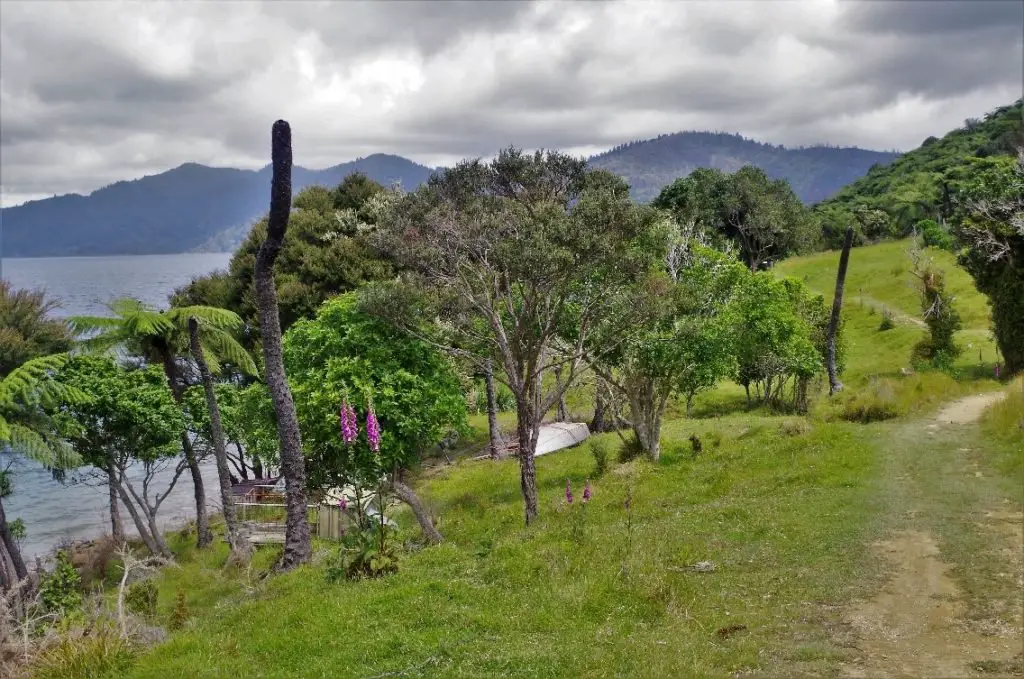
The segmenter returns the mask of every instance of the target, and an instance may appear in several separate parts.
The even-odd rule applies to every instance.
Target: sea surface
[[[227,267],[230,253],[170,255],[2,259],[2,276],[16,287],[41,289],[61,304],[54,315],[110,315],[105,305],[112,299],[129,296],[158,307],[168,307],[168,297],[175,288],[189,282],[194,277]],[[12,465],[14,493],[3,500],[8,520],[22,518],[26,526],[26,535],[21,544],[25,557],[44,556],[64,541],[93,538],[110,531],[107,489],[87,469],[73,473],[62,483],[55,482],[50,474],[31,462],[0,453],[0,465]],[[180,525],[196,516],[191,479],[186,471],[159,510],[158,517],[165,526]],[[219,511],[216,469],[210,459],[202,464],[208,502],[211,510]],[[174,469],[165,469],[154,483],[154,488],[164,488]],[[126,529],[133,529],[131,517],[122,509]]]

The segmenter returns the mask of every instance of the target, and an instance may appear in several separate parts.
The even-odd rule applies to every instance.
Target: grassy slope
[[[1020,504],[1022,430],[1006,426],[1014,412],[999,409],[982,425],[965,427],[952,436],[925,442],[919,418],[868,425],[737,412],[736,389],[725,385],[698,404],[702,419],[670,418],[665,428],[666,449],[662,463],[618,465],[594,484],[595,498],[587,508],[585,539],[571,540],[572,516],[561,502],[565,480],[572,479],[576,493],[594,466],[587,446],[538,459],[542,519],[533,527],[523,529],[516,462],[463,462],[434,469],[419,486],[441,517],[448,544],[403,555],[399,573],[379,581],[328,585],[321,564],[264,580],[222,572],[223,548],[198,556],[178,540],[183,565],[160,576],[160,619],[167,620],[177,589],[185,589],[193,619],[188,627],[139,659],[129,677],[363,677],[407,670],[402,676],[596,676],[727,676],[740,669],[757,669],[766,677],[828,672],[857,652],[846,646],[838,612],[851,598],[874,590],[885,567],[870,556],[867,543],[903,522],[909,507],[927,509],[914,520],[936,533],[975,610],[985,610],[987,599],[1007,592],[996,574],[1007,567],[986,536],[970,528],[972,518],[1003,497]],[[879,315],[851,303],[846,316],[850,345],[847,381],[855,390],[872,375],[897,373],[922,330],[907,324],[879,334]],[[849,287],[913,315],[914,295],[893,282],[901,245],[888,244],[855,251]],[[944,380],[919,375],[906,381],[907,398],[932,405],[957,393],[995,387],[990,381]],[[785,263],[779,270],[803,277],[816,289],[830,290],[836,255],[829,253]],[[964,287],[960,304],[973,332],[985,330],[984,301]],[[959,471],[966,455],[986,473],[967,482]],[[704,437],[705,453],[694,461],[686,438],[693,432]],[[690,573],[685,567],[706,559],[718,564],[714,573]],[[623,502],[630,487],[634,497],[631,538]],[[748,628],[726,639],[715,632],[735,623]],[[253,568],[266,567],[273,555],[264,549]],[[914,477],[909,490],[893,479]],[[959,287],[961,274],[950,271],[951,283]],[[406,515],[404,536],[415,534]]]
[[[900,240],[854,249],[851,254],[846,286],[845,315],[847,320],[851,371],[855,373],[891,373],[908,366],[911,348],[927,332],[911,319],[922,320],[922,314],[915,279],[911,273],[912,264],[908,254],[910,241]],[[990,311],[986,298],[977,291],[970,276],[958,266],[950,253],[928,247],[926,253],[945,274],[947,292],[954,297],[954,306],[962,317],[963,329],[958,335],[958,340],[965,350],[957,365],[965,369],[979,366],[979,353],[983,364],[990,370],[997,354],[990,330]],[[791,276],[804,280],[810,288],[824,295],[830,305],[833,296],[839,253],[832,251],[783,261],[775,268],[779,275]],[[882,309],[887,309],[896,315],[897,328],[878,333]]]

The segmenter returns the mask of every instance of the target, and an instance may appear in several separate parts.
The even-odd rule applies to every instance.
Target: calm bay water
[[[227,267],[230,254],[183,254],[175,255],[13,259],[3,259],[3,277],[16,287],[43,289],[49,298],[61,302],[56,315],[107,315],[106,303],[115,298],[130,296],[159,307],[167,307],[170,292],[197,276]],[[3,456],[0,463],[13,465],[14,493],[3,501],[9,519],[20,517],[26,522],[27,535],[21,544],[26,557],[45,554],[62,540],[92,538],[110,530],[107,490],[84,471],[71,474],[64,484],[58,483],[46,472],[30,462]],[[187,471],[159,510],[164,525],[175,525],[196,517],[191,481]],[[210,509],[218,510],[216,476],[212,460],[202,465]],[[164,470],[154,488],[164,488],[173,470]],[[121,510],[127,528],[131,527],[130,515]]]

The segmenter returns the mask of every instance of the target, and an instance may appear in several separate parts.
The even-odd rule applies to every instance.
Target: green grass
[[[669,445],[661,464],[634,462],[593,481],[595,496],[586,509],[586,535],[579,544],[571,540],[571,511],[561,502],[565,479],[572,479],[578,490],[594,464],[587,446],[538,459],[542,515],[537,525],[523,529],[516,463],[464,462],[441,470],[423,489],[443,518],[446,545],[403,555],[399,573],[378,581],[329,585],[319,565],[261,582],[249,594],[235,576],[215,569],[225,556],[219,549],[166,572],[160,582],[160,612],[168,616],[178,587],[185,588],[195,624],[140,660],[128,677],[221,677],[242,664],[256,676],[366,676],[423,664],[422,676],[720,676],[781,661],[788,667],[812,665],[843,655],[821,624],[825,603],[842,599],[862,560],[861,528],[869,511],[867,490],[877,456],[856,425],[824,426],[791,436],[779,435],[782,418],[734,416],[718,419],[670,423],[665,438],[678,443],[692,432],[722,434],[723,441],[693,461],[687,445]],[[632,487],[634,532],[630,540],[623,503]],[[718,564],[715,573],[690,573],[685,568],[704,559]],[[724,641],[715,631],[735,623],[748,629]]]
[[[418,534],[409,514],[400,514],[402,549],[397,573],[379,580],[328,584],[323,559],[336,547],[320,542],[315,563],[285,575],[265,577],[278,551],[261,548],[248,571],[226,571],[224,544],[197,554],[190,536],[171,536],[180,564],[160,574],[157,624],[167,625],[178,591],[184,591],[191,619],[166,642],[143,653],[119,677],[368,677],[389,674],[406,677],[729,677],[740,671],[763,677],[831,676],[858,651],[849,644],[840,612],[855,597],[870,596],[883,583],[887,566],[871,555],[871,541],[908,526],[933,532],[967,597],[972,618],[1008,618],[1014,600],[999,534],[976,528],[986,509],[1024,502],[1024,431],[1018,425],[1024,402],[1020,389],[977,424],[932,432],[929,413],[945,401],[972,392],[998,388],[974,356],[961,356],[957,377],[932,372],[902,377],[912,347],[924,331],[906,322],[880,333],[881,314],[852,300],[846,307],[847,388],[833,406],[825,402],[820,382],[811,417],[780,416],[761,410],[746,412],[743,390],[729,382],[697,399],[694,419],[684,418],[682,404],[672,404],[664,428],[662,461],[615,464],[601,479],[592,479],[594,498],[586,508],[583,539],[573,540],[573,525],[582,507],[563,504],[564,485],[569,478],[577,494],[595,466],[588,444],[537,459],[541,519],[525,529],[516,460],[472,462],[467,457],[485,446],[486,417],[473,416],[474,432],[452,464],[435,464],[422,471],[416,487],[439,518],[446,544],[421,550],[408,541]],[[886,278],[867,274],[868,264],[883,272],[899,259],[900,243],[857,249],[850,273],[861,270],[867,294],[910,314],[916,301]],[[835,415],[852,400],[889,398],[900,419],[866,425],[844,421]],[[835,253],[785,262],[779,271],[798,273],[830,298]],[[971,332],[985,328],[984,301],[964,290],[962,307],[973,308]],[[579,388],[570,395],[570,409],[587,415],[590,389]],[[688,567],[703,560],[716,563],[714,572],[696,573]],[[701,436],[705,450],[694,459],[689,435]],[[619,438],[602,434],[614,461]],[[632,493],[632,531],[623,501]],[[514,426],[513,413],[501,414],[503,427]],[[733,635],[717,633],[734,625],[745,626]]]
[[[852,249],[847,277],[844,306],[848,314],[874,310],[873,321],[876,329],[881,320],[881,308],[888,308],[902,316],[920,320],[922,316],[914,277],[910,272],[912,265],[907,252],[911,241],[900,240]],[[954,306],[961,315],[964,327],[956,339],[965,347],[966,357],[961,359],[977,362],[979,349],[986,363],[994,362],[995,351],[990,332],[990,311],[986,297],[977,291],[970,276],[956,264],[952,254],[929,247],[926,252],[945,274],[947,292],[954,296]],[[780,275],[792,276],[805,281],[810,288],[824,295],[830,305],[833,296],[839,252],[833,251],[785,260],[774,269]],[[898,316],[896,330],[914,331],[921,335],[923,331]],[[890,351],[878,351],[878,355],[890,355]]]

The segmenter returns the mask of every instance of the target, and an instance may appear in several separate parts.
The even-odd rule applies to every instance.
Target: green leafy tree
[[[314,320],[301,320],[285,336],[285,363],[295,399],[307,457],[310,485],[326,489],[352,485],[375,488],[382,482],[414,511],[428,539],[437,543],[441,538],[416,494],[403,480],[404,473],[419,462],[421,456],[454,431],[466,431],[466,397],[452,360],[425,342],[359,310],[355,292],[333,298],[324,304]],[[367,407],[371,402],[381,429],[379,452],[373,451],[364,438],[354,445],[346,445],[339,436],[339,408],[344,400],[354,407],[361,422],[366,422]]]
[[[763,271],[744,280],[727,311],[732,330],[737,362],[735,380],[746,390],[748,403],[752,403],[755,397],[762,403],[784,403],[786,386],[793,386],[793,403],[799,410],[806,406],[806,390],[809,380],[822,369],[829,316],[822,300],[820,304],[820,325],[808,321],[806,312],[797,305],[807,300],[806,290],[800,281],[789,279],[780,280]]]
[[[623,181],[607,172],[588,170],[584,161],[555,152],[528,154],[512,147],[501,152],[493,162],[466,161],[433,176],[430,181],[387,213],[381,243],[407,271],[406,285],[378,286],[369,307],[410,328],[412,316],[440,319],[431,340],[472,360],[483,371],[489,360],[502,369],[494,375],[515,394],[521,483],[527,524],[537,517],[535,453],[541,419],[577,377],[582,365],[582,343],[596,319],[607,313],[618,289],[627,286],[648,271],[664,246],[664,217],[655,209],[634,204]],[[575,346],[564,345],[560,338],[569,323],[585,330]],[[544,382],[541,377],[560,366],[564,379]],[[396,293],[412,291],[413,305]],[[419,314],[402,314],[417,305]]]
[[[971,178],[962,186],[957,214],[953,221],[953,231],[962,248],[959,254],[959,262],[972,276],[978,289],[987,296],[992,309],[993,330],[1009,376],[1024,370],[1024,147],[1015,161],[1004,157],[994,157],[975,162]]]
[[[274,275],[282,330],[286,330],[299,319],[313,317],[321,304],[330,297],[355,289],[364,282],[389,279],[394,273],[392,264],[380,256],[372,246],[371,239],[381,208],[393,197],[394,193],[358,172],[348,176],[334,189],[318,186],[308,187],[295,196],[287,230],[276,262]],[[230,261],[228,270],[198,278],[176,292],[172,299],[172,306],[208,305],[232,310],[244,320],[246,327],[245,344],[254,351],[259,344],[259,327],[254,280],[256,258],[260,247],[266,237],[267,218],[257,222]]]
[[[669,251],[675,256],[666,273],[656,274],[621,296],[614,312],[597,321],[598,327],[589,339],[596,350],[588,359],[591,368],[608,384],[617,390],[629,404],[630,422],[640,448],[652,459],[659,459],[661,423],[668,403],[675,395],[685,395],[689,408],[696,393],[712,387],[728,374],[732,364],[731,345],[727,328],[718,314],[728,301],[737,283],[746,273],[743,266],[718,252],[692,241],[685,244],[685,252]],[[630,318],[624,328],[621,318]]]
[[[43,291],[32,291],[14,288],[8,281],[0,279],[0,379],[32,358],[66,352],[71,348],[72,340],[70,329],[64,321],[53,317],[52,313],[58,306],[55,301],[46,299]]]
[[[729,175],[715,170],[696,171],[664,188],[654,202],[654,206],[669,210],[680,224],[692,224],[696,230],[710,238],[710,242],[731,242],[738,248],[740,257],[753,272],[762,267],[766,261],[809,250],[816,245],[820,237],[820,227],[817,217],[799,200],[785,180],[773,180],[761,169],[748,165]]]
[[[111,490],[111,521],[120,521],[117,499],[125,506],[144,542],[153,553],[170,556],[170,551],[158,527],[157,512],[187,466],[179,457],[180,433],[185,425],[182,412],[167,389],[164,375],[160,367],[124,368],[111,357],[82,355],[74,358],[62,367],[57,377],[61,383],[90,396],[87,400],[62,402],[53,418],[63,438],[71,443],[86,464],[94,468]],[[159,489],[153,486],[157,472],[171,464],[175,465],[175,473],[167,488]],[[127,472],[136,465],[141,465],[143,472],[141,481],[132,481]]]
[[[172,307],[167,310],[155,309],[137,300],[123,298],[108,304],[112,316],[75,316],[70,319],[73,328],[84,337],[82,344],[83,348],[96,352],[119,350],[162,367],[174,401],[180,405],[188,385],[186,370],[189,365],[189,318],[200,320],[200,342],[211,371],[219,372],[222,362],[228,362],[246,374],[256,374],[256,367],[252,359],[233,334],[242,328],[242,321],[235,313],[228,310],[204,306]],[[205,547],[212,542],[206,503],[206,493],[199,465],[188,431],[182,426],[179,439],[182,451],[192,478],[197,515],[198,546]]]

